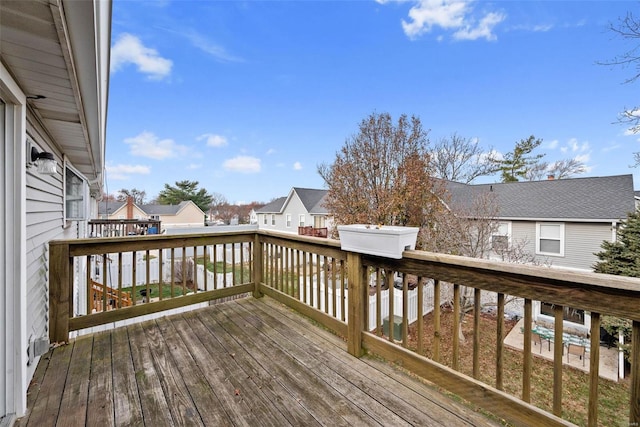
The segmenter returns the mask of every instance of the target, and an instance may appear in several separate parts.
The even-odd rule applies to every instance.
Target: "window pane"
[[[560,233],[560,229],[561,229],[560,225],[556,224],[550,225],[552,224],[540,224],[540,238],[553,239],[561,239]]]
[[[560,241],[556,240],[540,239],[540,250],[541,252],[550,253],[554,253],[559,254],[560,252]]]

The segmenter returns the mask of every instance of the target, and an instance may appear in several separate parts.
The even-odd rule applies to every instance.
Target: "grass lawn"
[[[617,383],[601,378],[599,382],[599,407],[598,424],[604,426],[627,426],[629,410],[629,384],[627,379]],[[586,425],[589,387],[589,378],[586,372],[564,366],[562,399],[563,407],[563,418],[579,425]],[[496,333],[496,317],[482,314],[480,324],[480,380],[495,387]],[[531,403],[547,411],[552,412],[553,386],[553,362],[537,357],[533,357],[531,384]],[[504,391],[519,398],[522,396],[522,384],[523,352],[505,348],[503,380]],[[463,323],[463,333],[466,339],[464,343],[460,342],[460,359],[459,364],[461,372],[467,375],[472,376],[473,345],[472,341],[473,325],[473,314],[468,314]],[[453,315],[451,310],[443,310],[441,318],[441,363],[452,366],[452,323]],[[433,314],[424,316],[425,356],[431,357],[433,334]],[[410,337],[409,346],[416,350],[416,324],[409,328]],[[517,322],[505,321],[505,337]]]

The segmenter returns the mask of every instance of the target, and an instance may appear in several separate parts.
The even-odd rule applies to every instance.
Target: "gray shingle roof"
[[[475,196],[484,192],[491,192],[495,194],[501,218],[600,220],[616,220],[626,218],[627,213],[635,211],[633,180],[633,175],[624,175],[524,182],[485,184],[468,185],[451,182],[445,183],[453,204],[459,204],[463,206]]]
[[[308,212],[312,214],[328,214],[327,210],[324,206],[324,202],[327,194],[327,190],[315,189],[293,187],[293,191],[295,191]]]
[[[282,209],[287,198],[288,197],[281,197],[272,201],[266,205],[261,208],[256,210],[256,213],[263,213],[261,214],[270,213],[278,213],[282,212]]]
[[[123,202],[111,200],[109,201],[102,201],[98,203],[98,211],[99,215],[110,215],[122,207],[126,202]]]
[[[151,204],[146,204],[139,207],[148,215],[174,215],[178,213],[188,202],[184,201],[176,205]]]

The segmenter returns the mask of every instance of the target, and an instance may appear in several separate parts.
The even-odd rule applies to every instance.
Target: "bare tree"
[[[443,208],[434,195],[434,187],[427,148],[428,143],[427,134],[417,117],[402,115],[394,125],[389,113],[373,113],[359,124],[359,133],[347,139],[331,165],[323,164],[317,168],[328,188],[326,206],[334,217],[336,224],[359,223],[374,224],[423,226],[429,220],[431,211]]]
[[[486,151],[480,147],[478,139],[464,138],[453,132],[450,138],[442,138],[434,147],[432,151],[432,163],[435,175],[440,178],[452,181],[460,182],[468,184],[478,177],[490,175],[495,172],[495,164],[496,158],[493,149]]]
[[[124,188],[118,191],[117,200],[122,202],[126,201],[128,197],[132,197],[134,203],[140,205],[144,204],[146,197],[146,192],[143,190],[139,190],[135,188],[129,190]]]
[[[611,60],[597,62],[602,65],[629,67],[633,70],[630,77],[626,79],[624,83],[634,83],[640,76],[640,37],[640,20],[629,11],[624,18],[619,18],[617,24],[610,24],[610,30],[623,39],[631,41],[634,45],[631,49],[621,54],[616,56]],[[636,134],[640,132],[640,106],[636,105],[632,107],[624,107],[622,111],[618,116],[618,122],[628,127],[630,131]],[[640,152],[634,152],[634,159],[635,162],[634,167],[640,166]]]

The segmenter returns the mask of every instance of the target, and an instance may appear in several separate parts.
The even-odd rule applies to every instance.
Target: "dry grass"
[[[604,426],[627,426],[629,410],[629,385],[627,381],[617,383],[600,378],[599,385],[599,409],[598,424]],[[589,378],[587,373],[566,366],[563,372],[563,418],[579,425],[587,425],[587,404],[589,389]],[[497,324],[495,316],[482,314],[480,324],[480,380],[495,387],[496,369],[495,365],[496,355]],[[553,395],[552,391],[553,363],[534,356],[533,361],[531,384],[531,404],[551,412]],[[504,391],[520,398],[522,393],[523,352],[505,348],[503,380]],[[473,345],[472,341],[473,327],[473,315],[468,313],[463,322],[463,333],[466,338],[465,342],[460,342],[460,351],[459,368],[462,373],[471,376],[473,371]],[[451,310],[443,310],[441,318],[441,337],[440,362],[448,366],[452,367],[452,334],[453,316]],[[424,316],[425,356],[432,358],[433,324],[433,314]],[[416,349],[416,324],[409,328],[409,348]],[[504,338],[517,322],[505,320]]]

